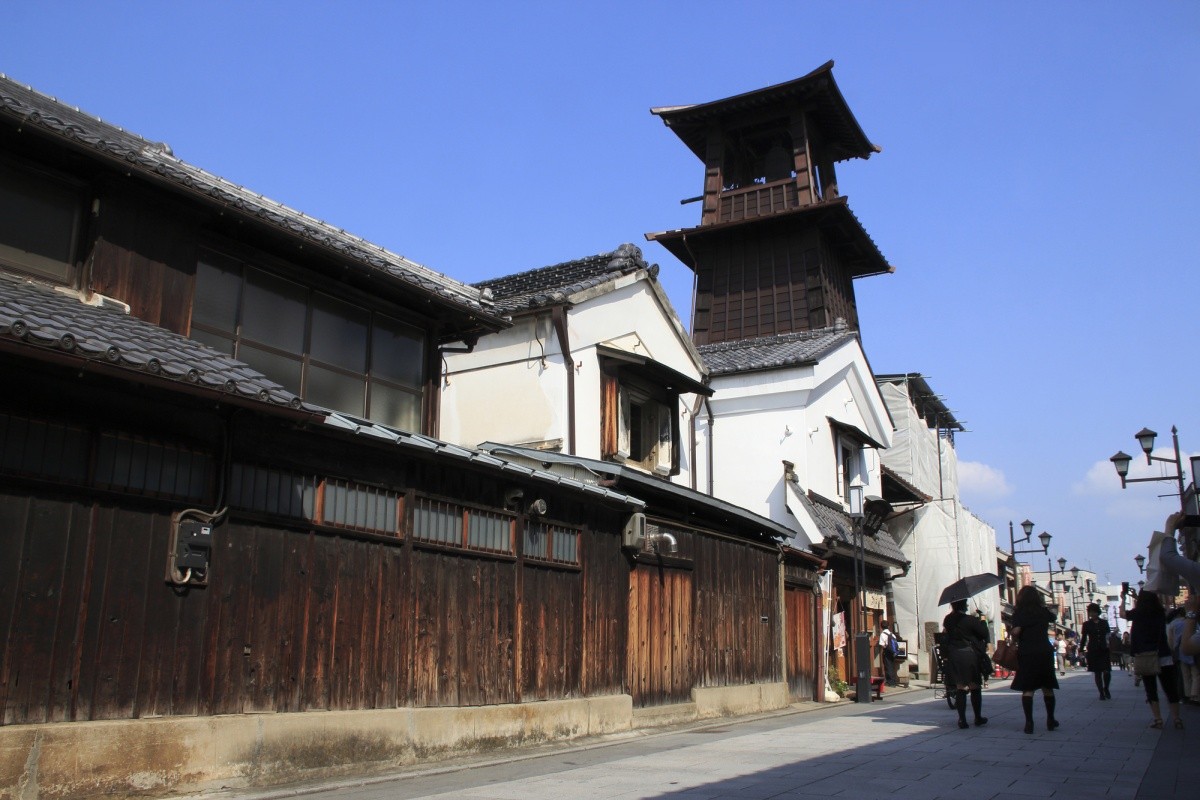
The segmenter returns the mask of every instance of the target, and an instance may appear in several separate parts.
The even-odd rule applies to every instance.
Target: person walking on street
[[[1134,606],[1131,610],[1121,609],[1122,616],[1131,622],[1130,649],[1134,656],[1135,674],[1142,672],[1140,676],[1153,717],[1151,728],[1162,728],[1163,724],[1157,688],[1160,682],[1166,695],[1175,728],[1182,729],[1184,725],[1180,713],[1180,700],[1176,686],[1176,670],[1167,639],[1165,611],[1157,594],[1145,589],[1137,593]],[[1123,595],[1133,591],[1123,588]],[[1157,672],[1152,671],[1157,658]]]
[[[982,716],[982,657],[985,653],[989,636],[986,624],[980,618],[967,614],[967,599],[951,602],[952,611],[942,620],[949,682],[956,686],[955,705],[958,715],[958,725],[962,730],[969,727],[966,717],[966,699],[969,691],[976,727],[987,723],[987,718]]]
[[[882,620],[881,625],[881,630],[878,641],[886,686],[894,687],[898,686],[897,667],[897,650],[895,645],[896,639],[895,633],[891,630],[891,624],[889,620]]]
[[[1060,674],[1065,676],[1066,658],[1067,647],[1065,639],[1061,633],[1057,633],[1054,641],[1056,664]]]
[[[1056,620],[1056,615],[1046,607],[1038,588],[1026,585],[1018,594],[1011,623],[1010,634],[1019,645],[1017,673],[1010,687],[1022,692],[1022,706],[1025,717],[1025,733],[1030,734],[1034,732],[1033,711],[1033,697],[1038,688],[1042,691],[1046,714],[1046,727],[1050,732],[1060,726],[1055,717],[1056,698],[1053,691],[1059,687],[1054,673],[1055,657],[1048,634],[1049,626]]]
[[[1088,620],[1082,625],[1079,648],[1085,655],[1086,668],[1093,673],[1100,700],[1112,699],[1110,691],[1112,658],[1109,648],[1111,630],[1106,619],[1101,618],[1099,605],[1091,602],[1087,607]]]

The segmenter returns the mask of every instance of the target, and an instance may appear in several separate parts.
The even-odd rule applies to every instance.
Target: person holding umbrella
[[[966,698],[969,691],[975,726],[983,726],[988,720],[982,714],[982,695],[983,663],[989,638],[988,627],[979,617],[967,613],[967,598],[1000,584],[999,576],[985,573],[960,579],[943,590],[938,604],[950,603],[952,611],[943,619],[943,629],[948,682],[956,687],[955,706],[959,718],[958,725],[961,730],[969,727],[966,717]]]
[[[1024,733],[1033,734],[1033,696],[1037,689],[1042,690],[1047,716],[1046,725],[1049,732],[1060,726],[1054,716],[1056,701],[1054,691],[1058,686],[1055,670],[1055,658],[1048,632],[1050,626],[1056,618],[1056,614],[1047,608],[1037,587],[1030,585],[1021,589],[1017,596],[1010,634],[1019,645],[1017,673],[1010,687],[1022,692],[1022,706],[1025,716]]]

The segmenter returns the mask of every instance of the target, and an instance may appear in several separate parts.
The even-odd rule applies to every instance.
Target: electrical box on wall
[[[190,516],[188,512],[179,512],[172,516],[171,536],[168,548],[166,578],[169,583],[184,586],[190,585],[207,586],[214,535],[214,523],[209,515]]]
[[[622,546],[626,548],[637,550],[642,550],[644,546],[646,531],[646,519],[644,513],[638,512],[631,515],[624,527],[622,541]]]

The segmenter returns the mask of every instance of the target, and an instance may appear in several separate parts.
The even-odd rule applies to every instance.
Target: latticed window
[[[458,504],[425,497],[417,497],[413,504],[412,536],[414,540],[484,552],[513,555],[515,550],[514,537],[514,516],[507,513],[470,508]]]
[[[524,542],[524,554],[527,559],[570,565],[580,565],[579,542],[580,532],[576,529],[532,520],[525,529]]]

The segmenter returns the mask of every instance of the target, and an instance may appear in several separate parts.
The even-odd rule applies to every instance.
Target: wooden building
[[[867,158],[880,149],[866,138],[832,77],[832,61],[799,79],[712,102],[652,109],[705,166],[701,218],[698,227],[647,234],[697,273],[691,334],[698,345],[826,328],[841,317],[853,330],[859,327],[852,280],[893,271],[851,210],[838,188],[835,163],[853,158]]]
[[[692,497],[658,497],[663,522],[680,522],[676,560],[625,545],[648,506],[643,485],[610,486],[437,439],[442,347],[463,348],[506,326],[486,291],[465,285],[181,161],[165,146],[139,137],[0,77],[0,377],[7,388],[0,406],[0,795],[71,798],[107,793],[164,793],[254,785],[379,769],[484,747],[626,730],[637,722],[633,707],[685,702],[693,715],[761,707],[763,691],[782,682],[776,538],[769,521],[716,503],[697,510]]]

